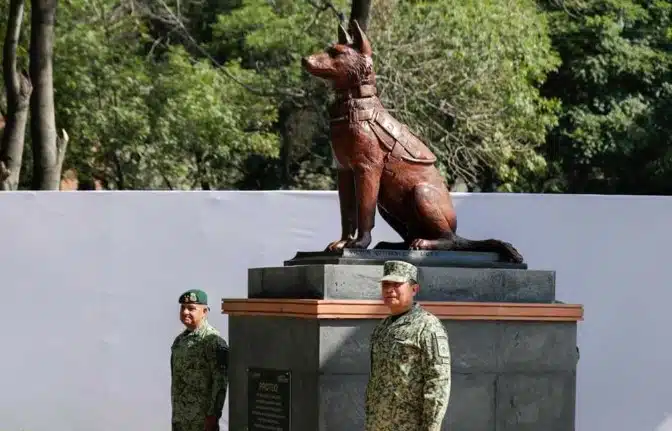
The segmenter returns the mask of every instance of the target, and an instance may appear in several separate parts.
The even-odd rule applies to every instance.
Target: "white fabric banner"
[[[4,431],[136,431],[170,430],[169,357],[171,342],[180,330],[177,301],[179,293],[189,288],[203,288],[212,297],[212,323],[227,335],[227,319],[218,312],[220,297],[246,297],[247,267],[279,266],[299,251],[319,251],[339,235],[340,227],[336,192],[21,192],[0,194],[0,290],[5,328],[0,367],[4,370],[0,404],[0,429]],[[577,431],[650,431],[670,429],[668,413],[672,413],[672,343],[669,337],[672,269],[667,248],[672,242],[672,197],[496,194],[455,194],[460,235],[475,239],[494,237],[514,243],[532,268],[557,270],[557,298],[564,302],[585,304],[585,322],[580,323],[577,416]],[[379,216],[373,242],[398,238]],[[226,430],[227,403],[221,425]]]

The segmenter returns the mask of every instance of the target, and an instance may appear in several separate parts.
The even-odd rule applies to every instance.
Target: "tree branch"
[[[0,190],[17,190],[22,161],[29,102],[32,91],[30,80],[23,74],[19,74],[17,70],[17,48],[19,43],[21,26],[24,13],[24,0],[11,0],[3,53],[3,76],[6,88],[7,106],[6,122],[0,143]]]
[[[167,15],[160,18],[165,24],[171,25],[178,29],[180,34],[184,37],[203,55],[227,77],[250,92],[257,95],[267,97],[288,96],[291,100],[305,98],[305,93],[301,90],[293,90],[281,89],[271,92],[266,92],[250,86],[241,81],[240,79],[231,73],[204,49],[201,46],[190,33],[182,21],[174,13],[164,0],[157,0],[165,11]],[[155,19],[159,19],[159,17],[152,16]]]
[[[56,147],[57,145],[57,166],[56,168],[59,173],[59,178],[62,170],[66,154],[69,141],[69,137],[65,129],[62,129],[62,136],[57,136]]]
[[[318,10],[318,14],[328,9],[332,10],[341,23],[344,23],[345,19],[345,14],[337,9],[333,3],[327,0],[322,2],[322,5],[320,5],[311,0],[306,0],[308,4],[309,4]]]
[[[357,21],[362,31],[366,33],[368,29],[369,16],[371,8],[372,0],[352,0],[351,6],[350,21],[350,30],[354,29],[353,21]]]

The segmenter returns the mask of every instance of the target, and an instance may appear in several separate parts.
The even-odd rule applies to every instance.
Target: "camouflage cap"
[[[384,274],[380,281],[389,281],[402,283],[410,281],[417,282],[417,278],[418,272],[417,267],[407,262],[401,261],[385,261],[383,270]]]
[[[180,295],[179,302],[181,304],[191,304],[208,305],[208,300],[207,295],[204,291],[196,289],[192,289],[187,291]]]

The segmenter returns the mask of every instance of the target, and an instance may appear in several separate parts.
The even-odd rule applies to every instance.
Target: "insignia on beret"
[[[196,304],[207,305],[208,301],[207,300],[207,294],[201,290],[193,289],[183,293],[180,297],[179,303],[184,304]]]

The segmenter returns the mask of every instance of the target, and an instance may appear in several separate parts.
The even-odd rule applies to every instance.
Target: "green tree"
[[[672,5],[666,1],[624,0],[597,0],[589,2],[567,0],[542,2],[548,11],[554,46],[563,58],[562,67],[549,77],[543,94],[561,99],[564,107],[559,126],[549,136],[545,154],[555,169],[538,185],[540,189],[578,193],[668,194],[672,192],[672,149],[670,138],[670,118],[672,94],[672,29],[671,25]]]
[[[151,109],[151,127],[154,143],[151,147],[152,154],[150,166],[155,167],[172,187],[210,189],[222,189],[233,188],[242,179],[244,162],[252,154],[265,157],[274,158],[278,156],[278,136],[269,130],[276,118],[277,110],[263,97],[257,96],[211,67],[207,60],[193,64],[182,48],[177,47],[170,51],[165,62],[154,68],[154,87],[148,95],[148,105]],[[244,70],[232,62],[226,66],[230,73],[252,85],[256,77],[253,72]]]
[[[68,167],[75,169],[87,184],[97,180],[109,189],[204,188],[231,188],[242,169],[240,160],[250,153],[272,158],[277,155],[277,138],[267,130],[277,114],[272,104],[262,97],[247,93],[241,85],[226,78],[226,73],[239,75],[242,80],[254,79],[254,74],[240,69],[234,62],[219,71],[207,62],[194,60],[180,45],[173,46],[151,36],[147,24],[149,20],[142,9],[134,9],[137,5],[104,0],[95,4],[81,0],[73,0],[70,7],[62,11],[58,39],[56,94],[59,121],[70,131],[72,143]]]
[[[552,53],[545,20],[532,0],[519,0],[505,3],[484,0],[459,3],[445,0],[432,2],[378,1],[372,5],[369,35],[373,43],[382,99],[398,117],[412,126],[434,149],[449,180],[459,176],[466,178],[471,186],[504,190],[525,190],[527,176],[545,171],[545,160],[537,152],[549,127],[555,125],[557,104],[542,98],[537,90],[547,73],[558,65],[558,58]],[[266,80],[271,88],[294,88],[299,97],[284,95],[276,100],[280,110],[281,166],[270,175],[293,188],[333,187],[325,106],[332,98],[323,82],[305,74],[298,65],[300,57],[321,49],[335,40],[338,12],[348,11],[349,2],[268,2],[261,0],[242,0],[239,7],[219,16],[213,31],[214,39],[222,42],[209,46],[219,58],[240,58],[242,66],[254,70]]]
[[[347,12],[348,2],[344,0],[330,2],[315,0],[289,1],[242,0],[237,8],[220,15],[212,29],[215,42],[207,46],[216,58],[240,62],[241,66],[254,72],[260,79],[259,86],[272,95],[275,104],[278,108],[278,121],[275,128],[281,143],[280,158],[271,160],[251,156],[247,161],[248,173],[239,185],[243,188],[266,189],[288,188],[311,189],[332,189],[334,185],[326,108],[329,96],[328,89],[324,84],[308,76],[299,65],[301,57],[318,50],[335,41],[338,14]]]
[[[370,35],[373,45],[380,91],[383,100],[396,116],[408,124],[432,147],[447,178],[452,181],[460,177],[471,187],[486,190],[525,191],[529,188],[528,179],[545,171],[546,163],[538,151],[544,142],[547,130],[556,124],[557,102],[542,98],[538,89],[548,73],[559,66],[559,59],[552,51],[545,18],[537,11],[536,4],[531,0],[453,2],[449,0],[438,0],[432,2],[410,1],[387,1],[374,4]]]

